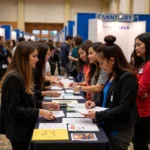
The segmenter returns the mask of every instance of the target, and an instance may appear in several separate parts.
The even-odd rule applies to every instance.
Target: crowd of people
[[[58,75],[67,76],[73,76],[76,82],[70,84],[69,86],[72,87],[75,92],[83,92],[86,98],[85,106],[87,109],[99,106],[109,108],[100,112],[90,111],[83,117],[94,119],[96,120],[97,124],[103,128],[109,139],[113,150],[127,150],[130,142],[133,142],[134,150],[148,150],[148,142],[150,127],[150,80],[149,76],[150,72],[150,33],[144,33],[139,35],[135,39],[134,49],[131,57],[131,62],[128,62],[120,46],[115,43],[117,39],[113,35],[109,35],[104,38],[104,43],[99,42],[93,43],[89,40],[85,41],[79,36],[66,36],[65,43],[56,43],[54,44],[52,40],[46,41],[39,41],[35,42],[31,41],[27,41],[23,38],[19,38],[17,44],[16,44],[14,40],[8,40],[5,42],[4,37],[0,36],[0,86],[2,94],[1,100],[0,119],[0,133],[5,134],[10,141],[12,145],[13,150],[20,150],[20,146],[23,150],[27,150],[36,121],[39,115],[48,120],[52,120],[56,118],[48,109],[59,110],[59,104],[51,102],[43,102],[43,97],[48,96],[59,97],[60,93],[50,90],[51,86],[54,85],[63,86],[63,83],[59,81]],[[58,70],[56,75],[56,69]]]

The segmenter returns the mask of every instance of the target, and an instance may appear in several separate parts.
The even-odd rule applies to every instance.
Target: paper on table
[[[68,107],[81,108],[85,108],[85,103],[72,104],[71,103],[66,105],[68,105]]]
[[[62,122],[66,124],[80,124],[84,123],[89,124],[93,124],[92,119],[86,118],[63,118]]]
[[[72,140],[81,141],[96,141],[97,139],[95,133],[71,133],[71,136]]]
[[[52,102],[55,102],[60,104],[64,104],[65,102],[65,104],[72,103],[78,103],[78,101],[76,100],[52,100]]]
[[[33,141],[40,140],[69,140],[68,133],[67,129],[34,129],[32,139]]]
[[[69,131],[99,131],[99,130],[96,124],[86,124],[82,123],[84,124],[69,124],[68,127]]]
[[[63,90],[63,88],[61,87],[56,86],[52,86],[51,89],[52,90]]]
[[[64,96],[64,99],[85,99],[81,96]]]
[[[67,111],[74,111],[74,108],[72,107],[67,107]]]
[[[109,108],[97,107],[96,107],[91,109],[81,108],[74,108],[75,111],[80,113],[83,114],[87,114],[89,110],[90,111],[103,111]]]
[[[63,93],[64,95],[65,91],[63,90],[59,91],[56,92],[61,93],[61,97]]]
[[[63,111],[51,111],[56,118],[62,117],[66,116],[65,115]]]
[[[67,129],[67,128],[66,124],[60,123],[39,123],[39,129]]]
[[[63,93],[65,94],[61,94],[61,96],[75,96],[73,94],[69,93]]]
[[[70,89],[68,89],[67,88],[66,93],[74,93],[74,90]]]
[[[66,113],[67,117],[73,117],[71,118],[75,117],[79,118],[80,117],[84,117],[84,115],[82,115],[79,113]]]
[[[44,100],[46,100],[59,99],[64,99],[64,97],[63,96],[55,97],[46,96],[45,95]]]

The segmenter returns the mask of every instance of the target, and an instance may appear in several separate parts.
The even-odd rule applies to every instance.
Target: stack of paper
[[[62,123],[39,123],[39,129],[67,129],[67,125]]]
[[[69,103],[71,104],[68,104],[68,107],[79,108],[85,108],[85,103],[81,103],[73,104]]]
[[[71,118],[77,117],[77,118],[81,117],[85,117],[79,113],[67,113],[67,115],[66,113],[67,117],[73,117]]]
[[[68,127],[69,131],[99,131],[99,130],[96,124],[87,124],[81,123],[83,124],[69,124]]]
[[[80,113],[83,114],[87,114],[89,110],[90,111],[103,111],[109,108],[97,107],[96,107],[91,109],[81,108],[74,108],[75,111]]]
[[[78,101],[76,100],[52,100],[52,102],[57,102],[55,103],[63,104],[74,103],[78,103]]]
[[[93,124],[92,119],[86,118],[63,118],[63,121],[62,122],[66,124],[84,124],[82,123],[89,124]]]
[[[63,96],[55,97],[46,96],[45,95],[44,100],[46,100],[59,99],[64,99],[64,97]]]
[[[63,90],[63,88],[58,86],[53,86],[52,85],[51,90]]]
[[[72,95],[74,96],[64,96],[64,99],[85,99],[81,96],[76,96]]]
[[[51,111],[56,118],[63,117],[65,117],[65,115],[63,111]]]

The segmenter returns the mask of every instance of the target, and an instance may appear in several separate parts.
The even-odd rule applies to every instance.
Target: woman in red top
[[[138,89],[137,100],[137,105],[140,118],[136,125],[135,126],[135,133],[133,143],[134,141],[134,150],[148,150],[148,139],[150,128],[150,33],[145,33],[138,35],[135,40],[135,49],[134,53],[135,57],[135,66],[137,69],[137,75],[139,87]]]

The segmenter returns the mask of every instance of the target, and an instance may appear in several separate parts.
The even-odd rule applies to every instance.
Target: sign
[[[117,21],[122,22],[133,22],[134,20],[134,15],[120,14],[122,15],[118,14],[96,14],[96,18],[101,19],[103,21],[113,22]]]

